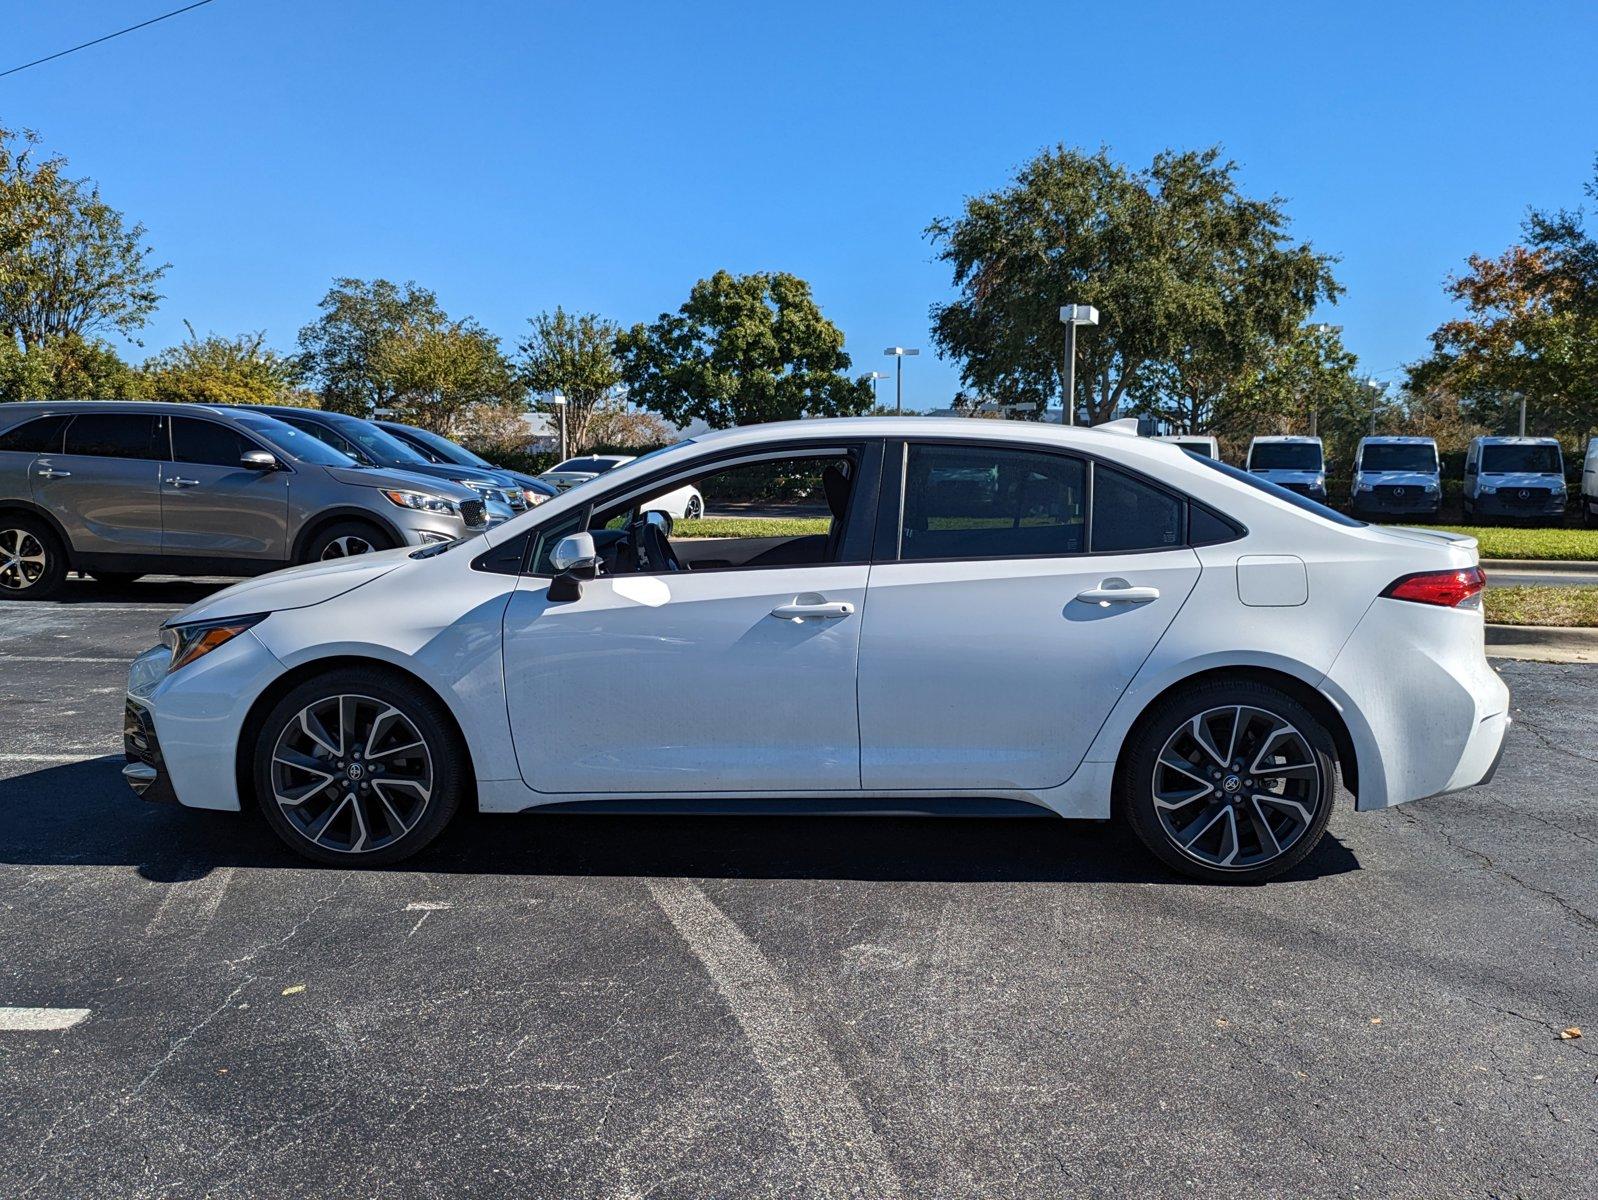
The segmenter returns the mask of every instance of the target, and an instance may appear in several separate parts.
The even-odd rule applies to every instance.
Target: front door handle
[[[799,621],[809,618],[836,619],[852,615],[855,611],[855,606],[848,602],[796,602],[780,605],[771,611],[771,616],[781,619]]]
[[[1107,578],[1097,586],[1077,593],[1076,600],[1103,605],[1115,603],[1145,603],[1160,599],[1159,589],[1149,586],[1132,586],[1123,578]]]
[[[165,478],[164,482],[174,487],[181,488],[198,486],[200,481],[193,479],[189,479],[177,476]]]
[[[71,472],[60,471],[47,467],[35,472],[36,477],[45,479],[70,478]]]

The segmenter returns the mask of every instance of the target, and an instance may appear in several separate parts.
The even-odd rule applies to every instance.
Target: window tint
[[[1189,503],[1188,544],[1194,546],[1205,546],[1228,542],[1244,535],[1244,530],[1233,522],[1196,504]]]
[[[11,429],[0,436],[0,451],[17,451],[31,453],[57,453],[61,452],[63,428],[71,418],[65,414],[36,418]]]
[[[235,416],[239,423],[258,433],[273,446],[291,458],[304,462],[328,466],[352,467],[358,465],[346,455],[314,439],[307,434],[283,421],[257,413],[240,413]]]
[[[1256,442],[1251,447],[1248,466],[1252,470],[1282,470],[1319,471],[1323,470],[1323,454],[1321,445],[1311,442]]]
[[[172,444],[174,461],[233,467],[239,467],[242,454],[260,448],[241,434],[217,422],[181,417],[172,422]]]
[[[1027,557],[1079,554],[1085,550],[1085,466],[1081,459],[1005,448],[911,445],[908,458],[900,555],[904,559]]]
[[[76,455],[144,459],[155,457],[154,444],[155,418],[148,413],[81,413],[74,416],[66,432],[64,453]]]
[[[349,457],[359,462],[371,462],[368,458],[337,433],[317,423],[301,421],[290,418],[282,418],[285,423]]]
[[[1368,472],[1399,472],[1434,473],[1439,469],[1435,446],[1419,443],[1371,443],[1362,448],[1360,465],[1362,470]]]
[[[1481,470],[1485,474],[1520,472],[1558,474],[1563,470],[1560,448],[1556,445],[1536,444],[1489,444],[1482,447]]]
[[[1183,502],[1170,494],[1114,469],[1095,465],[1091,548],[1095,553],[1166,549],[1180,546],[1183,541]]]

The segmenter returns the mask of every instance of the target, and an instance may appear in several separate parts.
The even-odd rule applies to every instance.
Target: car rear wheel
[[[0,515],[0,599],[46,600],[59,590],[66,576],[67,564],[65,549],[49,525],[35,517],[19,514]]]
[[[307,562],[328,560],[390,549],[395,545],[394,539],[375,524],[355,520],[338,522],[317,533],[307,545],[301,561]]]
[[[1314,715],[1285,691],[1254,681],[1203,684],[1164,700],[1138,727],[1118,781],[1119,801],[1133,828],[1152,853],[1177,871],[1211,882],[1259,882],[1291,869],[1316,849],[1329,820],[1336,780],[1331,737]]]
[[[689,520],[696,520],[703,517],[703,501],[697,496],[690,496],[686,503],[684,517]]]
[[[418,685],[377,669],[349,668],[329,672],[296,686],[271,709],[254,740],[254,775],[257,800],[268,823],[292,849],[317,861],[347,865],[379,865],[403,860],[430,844],[454,817],[467,786],[467,754],[440,701]]]

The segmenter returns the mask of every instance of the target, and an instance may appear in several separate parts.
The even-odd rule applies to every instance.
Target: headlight
[[[1552,492],[1555,494],[1560,494],[1564,492],[1566,487],[1565,483],[1561,481],[1552,485]]]
[[[1436,483],[1428,482],[1424,484],[1424,490],[1426,494],[1436,494],[1440,489]]]
[[[391,502],[399,506],[415,510],[459,515],[459,508],[455,501],[423,493],[399,490],[381,489],[383,495]]]
[[[1357,491],[1364,493],[1368,493],[1374,491],[1374,485],[1368,483],[1362,482],[1357,485]]]
[[[1485,484],[1480,485],[1480,491],[1484,494],[1496,494],[1497,490],[1497,485]]]
[[[162,642],[171,650],[171,660],[168,670],[175,671],[225,644],[263,620],[269,614],[262,613],[211,621],[190,623],[163,627],[161,631]]]

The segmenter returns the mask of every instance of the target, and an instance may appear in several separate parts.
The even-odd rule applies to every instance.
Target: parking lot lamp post
[[[884,351],[885,355],[896,358],[896,399],[895,410],[896,414],[902,413],[902,404],[903,358],[907,356],[916,356],[920,353],[919,349],[894,346],[888,348]]]
[[[1079,325],[1097,326],[1099,322],[1099,311],[1093,305],[1063,305],[1059,311],[1059,319],[1067,327],[1063,363],[1063,380],[1062,395],[1065,424],[1074,426],[1076,410],[1074,386],[1075,373],[1076,331]]]
[[[550,398],[550,402],[556,408],[558,415],[558,446],[559,460],[563,461],[568,457],[567,420],[567,400],[561,392],[554,392]]]
[[[1342,332],[1343,326],[1326,323],[1314,323],[1307,327],[1310,332],[1323,335],[1338,334]],[[1318,408],[1310,412],[1308,435],[1313,437],[1318,435]]]
[[[1527,399],[1525,393],[1513,393],[1518,399],[1519,410],[1518,435],[1523,438],[1526,436],[1527,422]]]
[[[868,376],[872,386],[873,402],[873,408],[877,407],[878,399],[878,381],[889,377],[887,373],[878,371],[871,371]]]
[[[1371,390],[1371,405],[1369,423],[1369,436],[1376,436],[1378,410],[1384,389],[1380,381],[1374,376],[1369,376],[1364,380],[1365,386]]]

